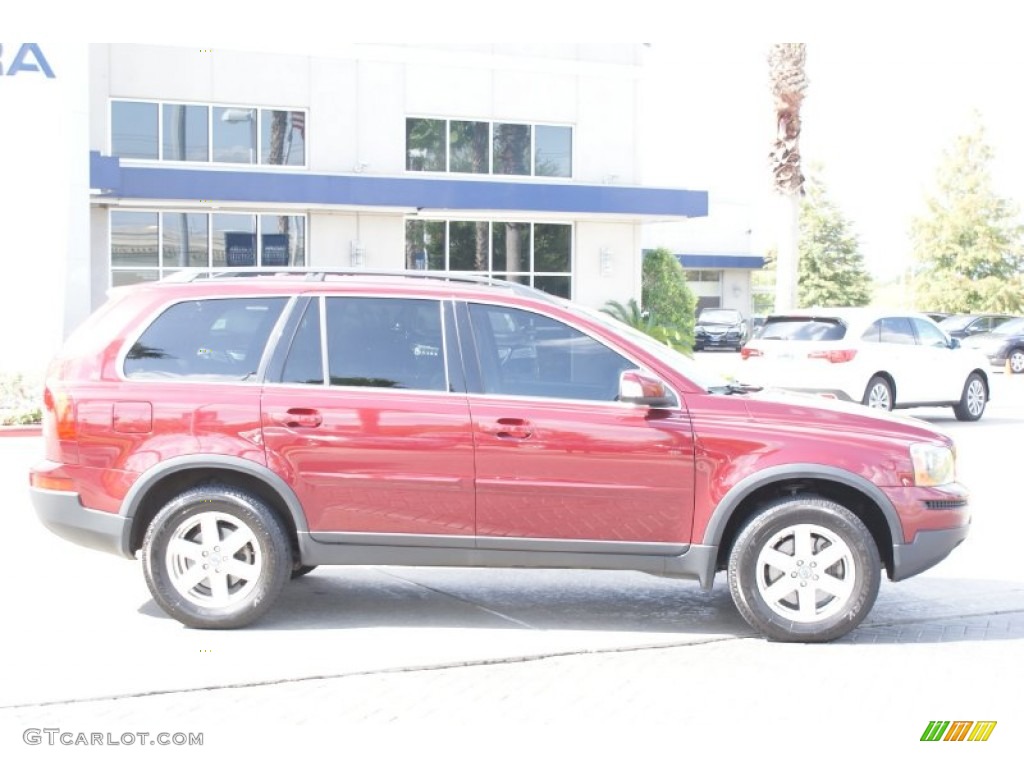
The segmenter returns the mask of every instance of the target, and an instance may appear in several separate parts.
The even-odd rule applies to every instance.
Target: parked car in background
[[[750,334],[751,338],[755,338],[759,336],[765,322],[766,316],[758,314],[752,316],[750,326],[751,326],[751,330]]]
[[[814,393],[888,410],[921,406],[952,406],[958,420],[973,421],[982,417],[989,397],[988,360],[976,350],[961,348],[959,340],[949,338],[927,315],[870,308],[816,308],[769,316],[759,337],[744,346],[736,377],[744,383]]]
[[[993,366],[1004,368],[1008,362],[1011,373],[1017,374],[1024,373],[1024,318],[1018,318],[1006,322],[1000,325],[991,332],[975,334],[962,342],[964,347],[976,349],[985,355]]]
[[[694,350],[700,350],[714,348],[724,348],[739,351],[750,336],[748,324],[742,313],[735,309],[713,308],[703,308],[698,315],[695,328],[695,339]]]
[[[1015,319],[1015,315],[1001,314],[955,314],[947,317],[939,322],[939,327],[951,337],[962,339],[981,333],[987,333],[1011,319]]]
[[[894,581],[913,576],[943,560],[969,533],[968,491],[956,481],[954,442],[926,424],[807,396],[746,392],[688,357],[613,318],[515,283],[431,273],[309,273],[165,281],[120,289],[70,338],[47,372],[41,460],[30,471],[31,498],[43,524],[76,544],[143,561],[141,570],[157,606],[188,627],[222,629],[242,627],[264,616],[292,579],[325,564],[619,569],[695,579],[707,590],[723,572],[738,611],[755,629],[776,640],[810,642],[836,639],[859,625],[874,604],[883,571]],[[92,579],[74,563],[66,578]],[[55,611],[61,597],[56,591],[46,596]]]

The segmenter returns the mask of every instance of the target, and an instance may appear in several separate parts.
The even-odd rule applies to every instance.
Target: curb
[[[42,426],[37,424],[35,425],[22,425],[0,426],[0,439],[7,437],[37,437],[42,435]]]

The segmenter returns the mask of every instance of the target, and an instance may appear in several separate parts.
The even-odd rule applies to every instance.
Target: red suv
[[[290,579],[321,565],[359,564],[624,569],[698,580],[706,590],[724,570],[737,608],[750,624],[773,640],[825,642],[856,628],[875,601],[883,567],[893,581],[916,574],[942,560],[969,532],[967,493],[955,480],[953,443],[925,425],[852,405],[799,396],[784,401],[745,391],[700,368],[694,361],[604,315],[513,283],[414,274],[310,273],[186,279],[112,291],[110,300],[73,334],[49,371],[45,392],[45,459],[31,470],[32,499],[43,524],[68,540],[128,557],[141,556],[152,597],[167,613],[192,628],[233,628],[263,616]]]

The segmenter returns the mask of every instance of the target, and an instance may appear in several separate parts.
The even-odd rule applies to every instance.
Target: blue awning
[[[706,191],[568,183],[512,182],[491,177],[479,180],[456,178],[408,176],[387,177],[362,174],[329,175],[306,172],[286,172],[124,165],[119,158],[90,153],[90,188],[100,191],[95,198],[167,201],[189,201],[387,208],[420,211],[497,211],[626,216],[667,220],[706,216],[708,212],[708,195]]]
[[[747,255],[729,255],[675,254],[682,266],[687,269],[762,269],[765,263],[764,257]]]

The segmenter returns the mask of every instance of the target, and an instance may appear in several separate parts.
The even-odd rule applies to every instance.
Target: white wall
[[[0,252],[4,260],[4,275],[0,286],[0,372],[22,372],[38,376],[61,343],[66,327],[85,313],[89,302],[88,273],[88,163],[88,50],[86,44],[36,42],[55,77],[49,78],[41,71],[9,71],[22,43],[2,41],[0,92],[0,164],[4,174],[0,183]],[[35,58],[26,57],[25,63],[35,64]]]

